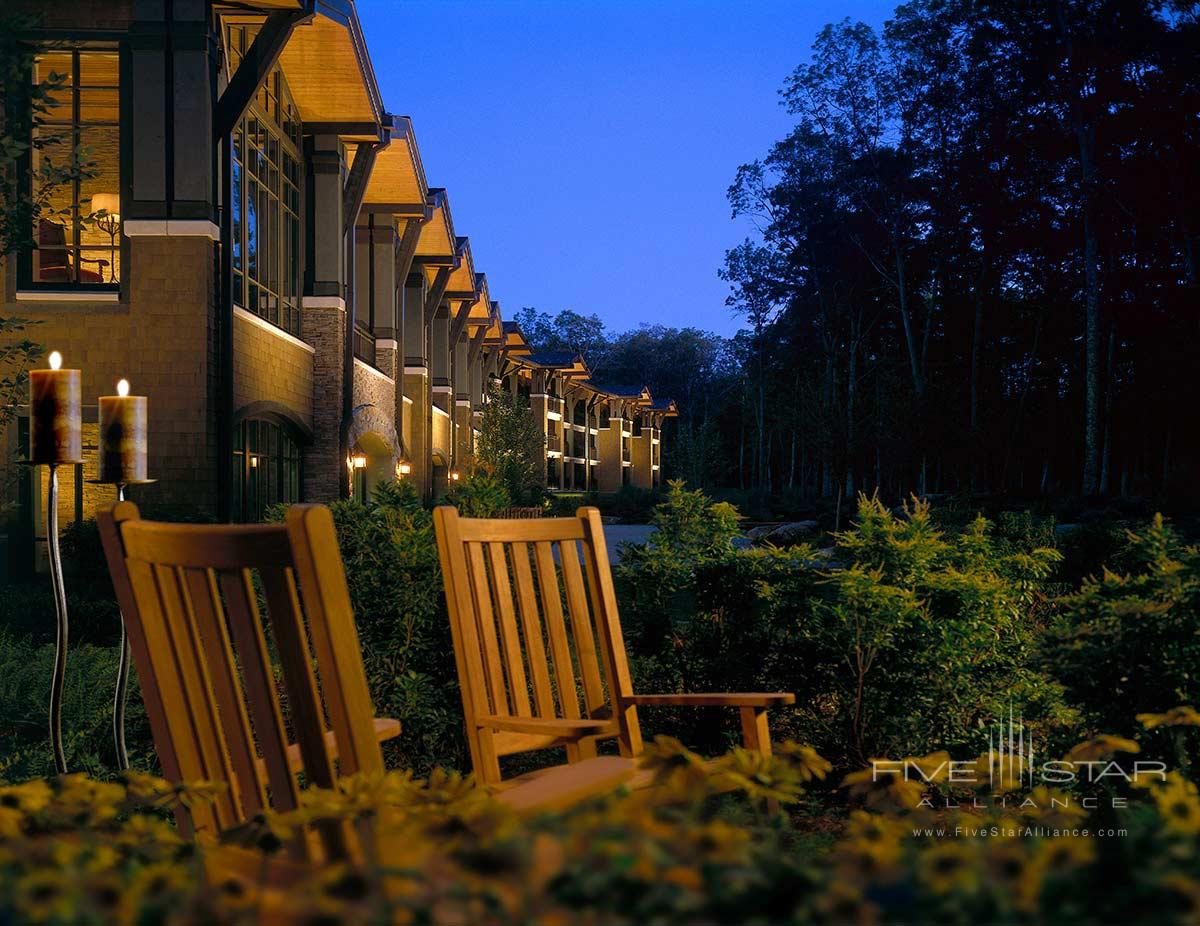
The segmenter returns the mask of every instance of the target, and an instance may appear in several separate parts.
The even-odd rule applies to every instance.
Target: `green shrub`
[[[494,386],[488,393],[481,420],[477,449],[478,459],[491,468],[508,492],[512,505],[537,505],[544,495],[545,469],[545,437],[530,412],[528,400]]]
[[[400,719],[402,735],[384,746],[389,766],[425,770],[437,765],[462,768],[467,761],[462,731],[462,711],[431,514],[423,508],[409,483],[385,483],[375,491],[370,507],[354,501],[338,501],[331,505],[350,592],[369,685],[378,715]]]
[[[603,514],[618,517],[630,523],[644,523],[648,521],[654,508],[661,500],[661,494],[659,490],[646,489],[624,484],[616,493],[598,495],[594,502],[600,509]]]
[[[444,499],[466,517],[479,518],[488,518],[493,517],[511,505],[512,499],[509,491],[504,482],[496,472],[485,464],[474,466],[461,475],[460,479],[454,483]]]
[[[1045,643],[1046,663],[1063,684],[1072,700],[1081,706],[1092,726],[1127,733],[1137,728],[1135,716],[1167,704],[1194,704],[1200,701],[1200,548],[1185,544],[1160,515],[1146,529],[1127,533],[1125,544],[1112,558],[1114,570],[1086,579],[1080,591],[1062,600],[1062,619]]]
[[[48,708],[51,677],[55,654],[54,645],[15,637],[0,629],[0,740],[5,746],[0,752],[0,780],[17,781],[54,774],[53,760],[48,739]],[[64,748],[68,770],[105,778],[115,773],[116,764],[111,722],[119,653],[118,648],[88,644],[70,646],[63,703]],[[126,742],[131,762],[136,768],[153,769],[156,763],[135,672],[131,672],[126,717]]]
[[[1059,557],[1048,548],[1004,551],[986,520],[977,517],[962,533],[945,535],[932,523],[928,505],[916,502],[899,517],[875,499],[860,498],[856,524],[838,536],[830,558],[804,545],[786,550],[734,551],[730,543],[731,522],[725,515],[709,520],[696,494],[673,487],[674,498],[655,515],[660,528],[651,545],[628,549],[617,571],[624,622],[640,690],[787,690],[798,694],[797,709],[772,713],[772,724],[809,741],[840,763],[875,755],[906,755],[956,746],[975,748],[984,726],[1016,704],[1039,736],[1057,735],[1072,718],[1057,685],[1034,668],[1037,640],[1051,613],[1044,586]],[[681,720],[689,741],[705,749],[720,745],[731,734],[702,719]]]

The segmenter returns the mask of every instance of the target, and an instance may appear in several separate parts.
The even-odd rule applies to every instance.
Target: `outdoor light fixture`
[[[396,472],[398,477],[404,477],[410,475],[412,468],[410,463],[406,461],[399,461],[396,466]]]
[[[367,464],[367,456],[363,453],[359,452],[354,454],[351,458],[352,469],[364,469]]]
[[[94,218],[96,226],[110,236],[110,281],[115,283],[116,249],[115,241],[121,227],[120,204],[119,194],[113,193],[98,193],[92,196],[90,205],[92,214],[101,213]]]
[[[259,459],[257,456],[251,455],[249,462],[250,468],[257,468],[259,464]]]
[[[457,481],[460,479],[460,475],[457,470],[453,470],[450,474],[451,481]]]

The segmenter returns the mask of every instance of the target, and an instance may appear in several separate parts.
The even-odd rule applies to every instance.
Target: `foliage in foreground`
[[[929,781],[853,772],[841,784],[860,806],[828,852],[802,841],[786,816],[765,811],[764,801],[802,802],[805,790],[825,778],[831,767],[811,748],[785,743],[773,759],[736,750],[719,760],[715,777],[674,740],[659,739],[644,760],[659,785],[645,792],[616,794],[568,811],[523,820],[455,774],[435,771],[426,782],[403,773],[345,778],[334,791],[309,789],[299,811],[262,816],[224,834],[225,848],[192,843],[161,816],[164,808],[209,799],[211,788],[178,786],[134,772],[121,783],[99,783],[79,775],[0,788],[0,921],[57,924],[216,924],[273,921],[307,923],[645,924],[650,923],[794,924],[897,923],[1191,923],[1200,909],[1200,804],[1194,784],[1178,773],[1101,790],[1128,799],[1128,808],[1086,811],[1068,791],[1034,790],[1030,802],[1000,806],[993,799],[1018,790],[1001,780],[988,809],[937,811],[918,806],[920,800],[964,791],[948,784],[944,753],[916,759]],[[371,834],[361,858],[311,871],[282,859],[280,849],[303,825],[348,821],[359,834]],[[1138,751],[1137,742],[1100,736],[1076,746],[1067,758],[1086,762]],[[1200,715],[1181,707],[1145,723],[1196,725]],[[732,790],[743,812],[715,798],[716,789]],[[240,854],[236,869],[226,864],[232,851]]]

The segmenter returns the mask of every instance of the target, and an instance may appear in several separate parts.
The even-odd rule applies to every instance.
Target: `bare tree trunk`
[[[1082,491],[1084,495],[1094,495],[1098,491],[1101,442],[1100,319],[1098,257],[1098,241],[1095,212],[1096,189],[1095,162],[1096,135],[1094,126],[1085,113],[1084,95],[1089,82],[1094,83],[1094,75],[1084,74],[1074,38],[1074,24],[1068,20],[1071,12],[1063,0],[1059,0],[1057,11],[1067,59],[1070,122],[1076,141],[1080,172],[1083,243],[1085,320],[1084,333],[1084,388],[1085,393]]]
[[[1112,431],[1112,409],[1115,390],[1114,385],[1116,345],[1117,337],[1115,318],[1110,322],[1109,329],[1104,396],[1104,405],[1103,444],[1099,485],[1099,493],[1105,496],[1109,494],[1110,484]]]
[[[847,377],[846,404],[846,498],[853,498],[855,489],[854,474],[856,459],[856,408],[858,365],[858,346],[861,333],[861,318],[856,310],[851,316],[851,335],[848,346],[849,352]]]

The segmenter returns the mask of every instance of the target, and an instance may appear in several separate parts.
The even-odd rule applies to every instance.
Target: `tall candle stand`
[[[118,502],[124,501],[126,486],[150,484],[156,480],[146,478],[147,438],[146,398],[142,396],[129,396],[129,382],[123,379],[118,384],[118,396],[102,396],[98,399],[99,419],[99,478],[91,482],[115,486]],[[120,635],[120,653],[113,707],[113,735],[118,767],[122,772],[129,767],[125,738],[125,710],[131,652],[122,615]]]
[[[52,462],[49,466],[49,482],[47,496],[47,519],[48,549],[56,615],[56,651],[50,701],[50,735],[56,769],[59,774],[66,774],[67,768],[62,733],[61,715],[66,670],[69,624],[58,532],[58,464]]]
[[[129,669],[131,662],[131,651],[127,636],[123,615],[120,621],[120,652],[114,697],[112,729],[118,768],[122,772],[129,768],[129,764],[125,738],[125,720]],[[98,479],[89,481],[94,484],[110,484],[115,486],[118,502],[125,501],[125,490],[127,485],[138,485],[154,483],[155,479],[133,479],[120,482]]]
[[[58,534],[58,466],[82,463],[80,370],[60,369],[62,358],[56,350],[49,357],[50,369],[30,371],[30,397],[31,421],[29,466],[49,466],[47,498],[47,533],[49,560],[56,615],[56,651],[50,697],[49,732],[55,767],[60,775],[67,771],[62,735],[61,713],[66,671],[69,624]]]

